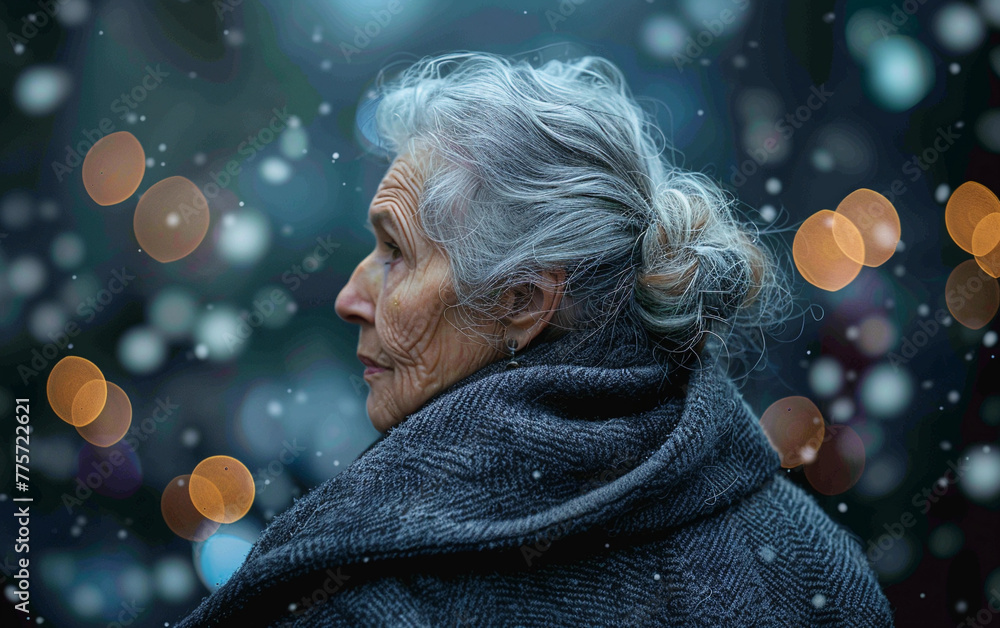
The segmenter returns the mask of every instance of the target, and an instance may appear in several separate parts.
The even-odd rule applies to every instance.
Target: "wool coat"
[[[814,498],[787,478],[752,409],[708,349],[688,364],[667,366],[663,353],[638,326],[621,320],[596,329],[581,330],[529,346],[512,369],[502,360],[488,365],[435,394],[422,407],[391,428],[342,472],[311,490],[268,524],[235,574],[178,623],[175,628],[219,626],[661,626],[893,627],[892,612],[857,538],[823,511]]]

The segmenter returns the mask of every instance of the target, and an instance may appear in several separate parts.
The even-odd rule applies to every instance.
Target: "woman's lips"
[[[364,376],[375,374],[389,369],[380,366],[372,359],[362,354],[358,354],[359,360],[367,367],[364,372]]]

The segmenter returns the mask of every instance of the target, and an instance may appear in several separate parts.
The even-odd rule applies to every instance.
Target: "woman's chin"
[[[396,422],[390,417],[386,416],[384,409],[377,408],[373,398],[376,393],[369,392],[367,404],[367,411],[369,419],[373,426],[379,433],[383,434]]]

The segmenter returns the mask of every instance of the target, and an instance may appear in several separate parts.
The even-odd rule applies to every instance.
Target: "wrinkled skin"
[[[478,335],[462,332],[454,307],[456,302],[446,253],[424,235],[416,215],[422,179],[410,156],[401,155],[396,158],[383,178],[370,205],[369,214],[377,240],[374,250],[360,262],[336,299],[335,310],[343,320],[360,325],[358,353],[368,357],[388,370],[363,376],[370,388],[367,404],[368,415],[374,427],[383,433],[422,405],[434,394],[491,362],[509,355],[499,347],[487,345]],[[514,317],[478,331],[490,333],[507,328],[507,336],[516,339],[521,350],[545,327],[553,312],[528,311],[524,316]],[[532,301],[536,309],[555,307],[559,296],[547,291]]]

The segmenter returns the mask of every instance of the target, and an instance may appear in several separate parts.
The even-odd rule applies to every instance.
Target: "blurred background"
[[[970,180],[1000,191],[1000,1],[531,0],[504,2],[436,0],[148,0],[6,0],[0,8],[3,99],[0,150],[0,414],[5,446],[0,453],[0,556],[5,625],[168,626],[184,615],[234,570],[267,522],[310,488],[337,474],[378,438],[365,413],[366,386],[355,356],[357,329],[336,317],[333,299],[374,242],[364,225],[369,202],[389,163],[373,132],[374,82],[425,55],[461,50],[489,51],[539,62],[588,54],[606,56],[623,70],[634,93],[651,108],[684,167],[709,173],[744,203],[744,214],[789,258],[797,225],[863,187],[882,193],[898,211],[902,236],[891,259],[831,293],[794,276],[805,310],[780,337],[767,339],[767,359],[745,380],[744,397],[758,413],[785,396],[808,396],[831,425],[849,426],[862,442],[863,473],[839,495],[824,495],[811,486],[800,467],[786,472],[860,539],[903,625],[952,626],[971,618],[985,626],[1000,606],[1000,374],[995,316],[974,330],[952,318],[945,288],[950,274],[972,257],[950,238],[943,217],[952,192]],[[247,515],[197,542],[180,537],[164,522],[160,497],[171,482],[217,454],[244,463],[256,491]],[[45,394],[52,366],[67,356],[86,357],[129,397],[132,413],[128,434],[111,447],[96,446],[55,414]],[[210,224],[201,245],[181,260],[162,264],[142,249],[132,221],[138,201],[153,184],[176,175],[190,179],[208,198]],[[146,168],[137,191],[119,202],[99,206],[85,188],[82,162],[94,141],[118,131],[129,131],[141,145]],[[30,495],[30,621],[16,610],[16,508]],[[30,399],[30,486],[15,489],[15,399]]]

